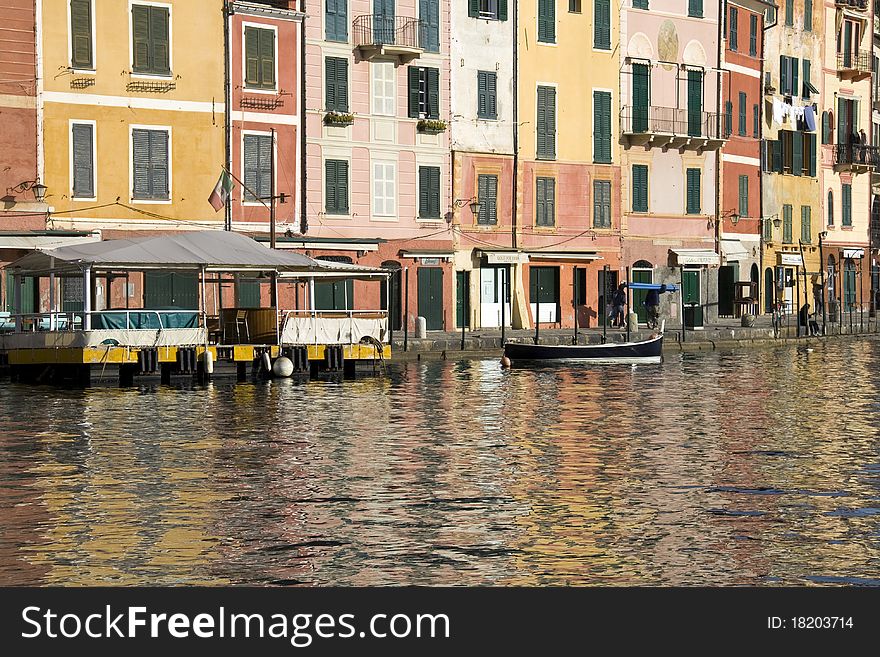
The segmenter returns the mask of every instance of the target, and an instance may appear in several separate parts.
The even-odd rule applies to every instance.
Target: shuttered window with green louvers
[[[783,207],[783,235],[782,239],[783,243],[791,243],[792,241],[793,230],[792,225],[793,221],[792,214],[792,206],[786,203]]]
[[[245,134],[244,139],[244,182],[246,187],[243,194],[245,202],[257,202],[270,199],[271,194],[271,182],[273,150],[272,145],[272,137],[268,135],[259,135]]]
[[[842,217],[841,226],[852,226],[852,188],[850,184],[842,184]]]
[[[326,110],[331,111],[347,113],[349,109],[348,86],[348,59],[337,57],[325,57],[325,100]]]
[[[688,168],[686,172],[686,214],[699,214],[701,210],[701,170],[697,168]]]
[[[245,55],[246,59],[245,76],[245,87],[252,89],[274,90],[276,86],[275,65],[275,31],[271,29],[245,27]]]
[[[801,241],[805,243],[811,243],[811,206],[801,206],[802,213],[801,226]]]
[[[483,225],[493,225],[497,224],[497,198],[498,176],[482,174],[478,176],[478,200],[480,204],[480,210],[477,219],[478,224]]]
[[[610,36],[611,28],[611,4],[610,0],[594,0],[594,14],[595,18],[594,29],[594,48],[602,50],[609,50],[611,47],[611,40]]]
[[[747,136],[747,95],[743,92],[739,92],[738,123],[739,136]]]
[[[688,0],[688,15],[691,17],[696,17],[701,18],[703,15],[703,0]]]
[[[148,200],[169,200],[169,133],[163,130],[132,129],[133,181],[132,199]]]
[[[738,12],[736,8],[730,8],[729,19],[729,49],[736,52],[738,48]]]
[[[792,175],[801,176],[803,172],[803,144],[802,133],[796,132],[791,133],[792,155]]]
[[[599,163],[611,163],[612,147],[611,92],[593,91],[594,115],[594,130],[593,161]]]
[[[749,217],[749,177],[746,175],[739,175],[739,194],[738,213],[740,217]]]
[[[332,214],[336,215],[349,213],[349,163],[345,160],[325,160],[325,206],[327,214]]]
[[[540,86],[537,89],[537,159],[554,160],[556,156],[556,87]]]
[[[73,164],[73,181],[72,190],[74,198],[95,198],[94,175],[94,126],[90,124],[73,124],[71,132]]]
[[[71,0],[70,4],[71,36],[71,67],[75,69],[83,69],[90,70],[94,69],[94,62],[92,48],[92,29],[91,0]]]
[[[325,0],[325,36],[328,41],[346,42],[348,38],[347,0]]]
[[[408,71],[408,115],[412,118],[419,118],[438,119],[440,110],[439,87],[439,68],[409,66]]]
[[[597,228],[610,228],[612,223],[611,210],[611,182],[607,180],[594,180],[593,187],[593,226]]]
[[[133,54],[133,72],[143,74],[170,75],[170,51],[169,30],[170,16],[168,8],[140,5],[132,5]]]
[[[419,168],[419,217],[423,219],[440,218],[440,168],[423,166]]]
[[[632,212],[648,212],[648,165],[636,164],[632,166]]]
[[[497,73],[488,71],[478,71],[478,118],[494,120],[497,119]]]
[[[492,20],[506,21],[508,18],[508,0],[468,0],[468,17]]]
[[[537,177],[536,182],[536,226],[551,227],[555,225],[555,179],[550,177]]]
[[[538,42],[549,43],[556,43],[555,32],[555,0],[538,0]]]

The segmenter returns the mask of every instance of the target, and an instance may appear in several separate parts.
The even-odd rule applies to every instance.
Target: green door
[[[425,318],[427,330],[443,330],[443,269],[439,267],[420,267],[418,271],[418,314]]]
[[[179,308],[195,310],[199,308],[198,278],[195,272],[171,272],[149,271],[144,273],[144,307],[150,309]]]
[[[856,298],[856,264],[851,260],[846,260],[844,267],[844,312],[852,312],[855,310]]]
[[[718,311],[719,315],[732,317],[734,314],[734,292],[735,270],[734,266],[723,266],[719,268],[718,279]]]
[[[32,277],[21,277],[20,303],[19,314],[31,314],[36,312],[35,293],[36,295],[35,279]],[[7,274],[7,299],[6,308],[7,312],[12,312],[15,298],[14,293],[14,278],[11,274]]]
[[[633,64],[633,105],[632,128],[632,132],[646,132],[648,128],[649,84],[649,67],[644,64]]]
[[[684,318],[686,327],[703,327],[703,313],[700,304],[700,270],[684,270],[682,274],[682,287],[681,291],[684,308]]]
[[[702,71],[688,70],[688,82],[687,86],[688,100],[688,110],[687,114],[688,132],[688,136],[702,136],[702,127],[701,123],[702,115],[703,77]]]
[[[261,308],[261,286],[258,280],[250,278],[236,278],[236,307],[241,308]]]
[[[456,274],[456,327],[460,329],[463,325],[470,328],[469,319],[470,314],[469,311],[470,306],[469,291],[469,272],[465,271],[458,271]]]
[[[314,285],[315,307],[316,310],[349,310],[353,309],[353,280],[347,280],[345,281],[316,281]]]
[[[639,323],[647,323],[647,313],[644,303],[648,290],[631,290],[630,292],[632,305],[638,316]],[[631,275],[633,282],[640,283],[653,283],[653,270],[633,270]]]
[[[558,310],[559,302],[559,267],[538,267],[534,266],[529,268],[529,298],[533,317],[539,317],[541,322],[548,323],[554,323],[558,321],[559,314]],[[540,313],[538,314],[538,302],[540,302]]]

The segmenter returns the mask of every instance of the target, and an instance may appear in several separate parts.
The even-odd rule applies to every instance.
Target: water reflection
[[[659,365],[501,371],[496,360],[395,364],[388,378],[352,382],[287,380],[261,384],[91,389],[77,392],[3,384],[0,395],[0,533],[0,582],[7,584],[292,584],[645,585],[878,584],[880,496],[878,341],[829,343],[810,352],[795,347],[673,356]]]

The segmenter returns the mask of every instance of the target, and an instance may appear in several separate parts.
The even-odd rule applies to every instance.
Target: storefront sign
[[[512,252],[486,252],[487,264],[516,264],[529,262],[529,257],[526,253]]]
[[[779,260],[778,264],[782,265],[802,267],[803,265],[803,261],[801,255],[798,253],[779,253]]]
[[[718,254],[713,251],[701,249],[684,249],[680,250],[672,250],[676,257],[676,261],[679,266],[686,265],[719,265],[720,259]]]
[[[861,259],[864,255],[864,249],[858,248],[860,249],[843,249],[843,259]]]
[[[434,257],[422,257],[419,262],[423,265],[429,265],[433,266],[440,265],[440,258]]]

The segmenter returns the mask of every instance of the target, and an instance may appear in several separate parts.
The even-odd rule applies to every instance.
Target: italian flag
[[[208,200],[212,207],[217,211],[224,207],[230,198],[232,190],[234,186],[231,176],[227,171],[223,170]]]

